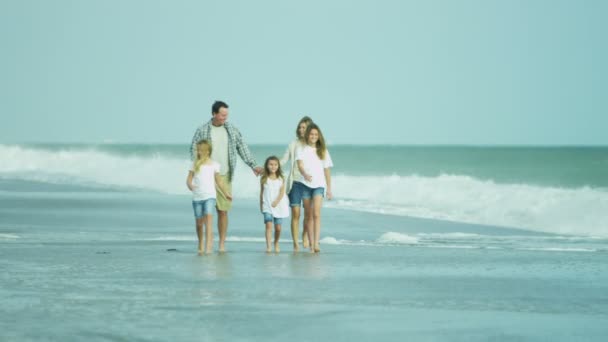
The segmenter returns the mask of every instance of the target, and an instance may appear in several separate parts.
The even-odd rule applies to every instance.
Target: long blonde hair
[[[325,141],[323,135],[319,126],[314,123],[309,124],[307,128],[305,135],[305,143],[308,144],[310,132],[314,129],[317,130],[318,134],[318,140],[316,143],[316,152],[318,156],[323,161],[325,157],[326,147]]]
[[[210,158],[212,151],[212,146],[210,141],[206,140],[200,140],[197,144],[197,148],[196,159],[194,163],[194,171],[195,173],[199,172],[201,166],[207,162]],[[201,156],[201,154],[199,150],[200,147],[205,155]]]

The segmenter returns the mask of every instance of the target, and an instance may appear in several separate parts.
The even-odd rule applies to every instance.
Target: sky
[[[102,143],[189,143],[197,126],[211,119],[211,103],[221,99],[230,105],[229,120],[238,127],[249,144],[284,144],[293,139],[298,119],[307,114],[319,124],[329,144],[589,145],[608,145],[608,38],[608,1],[518,0],[423,0],[295,1],[71,0],[0,0],[0,143]]]

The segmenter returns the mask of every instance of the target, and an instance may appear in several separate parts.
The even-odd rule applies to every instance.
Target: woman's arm
[[[284,168],[288,161],[294,157],[292,154],[292,144],[290,143],[287,148],[283,155],[283,156],[280,160],[280,164],[282,168]]]

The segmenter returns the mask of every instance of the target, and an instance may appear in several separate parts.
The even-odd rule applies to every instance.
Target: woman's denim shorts
[[[265,224],[269,222],[273,222],[275,226],[276,225],[281,225],[282,223],[282,218],[274,218],[272,214],[271,213],[263,212],[264,222]]]
[[[318,196],[324,197],[324,188],[322,187],[315,188],[311,188],[307,186],[300,182],[294,181],[292,188],[288,195],[290,203],[290,206],[294,207],[301,205],[303,199],[309,199]]]
[[[212,215],[214,208],[215,210],[216,203],[216,199],[214,198],[209,198],[211,199],[196,201],[192,200],[192,204],[194,212],[194,216],[197,218],[201,218],[207,215]]]

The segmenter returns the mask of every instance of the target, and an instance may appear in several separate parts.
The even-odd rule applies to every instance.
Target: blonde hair
[[[197,149],[196,158],[194,164],[194,171],[195,173],[199,172],[201,166],[207,162],[210,158],[212,151],[212,146],[210,141],[206,140],[200,140],[197,144]],[[203,157],[201,154],[199,150],[198,150],[200,146],[205,154]]]

